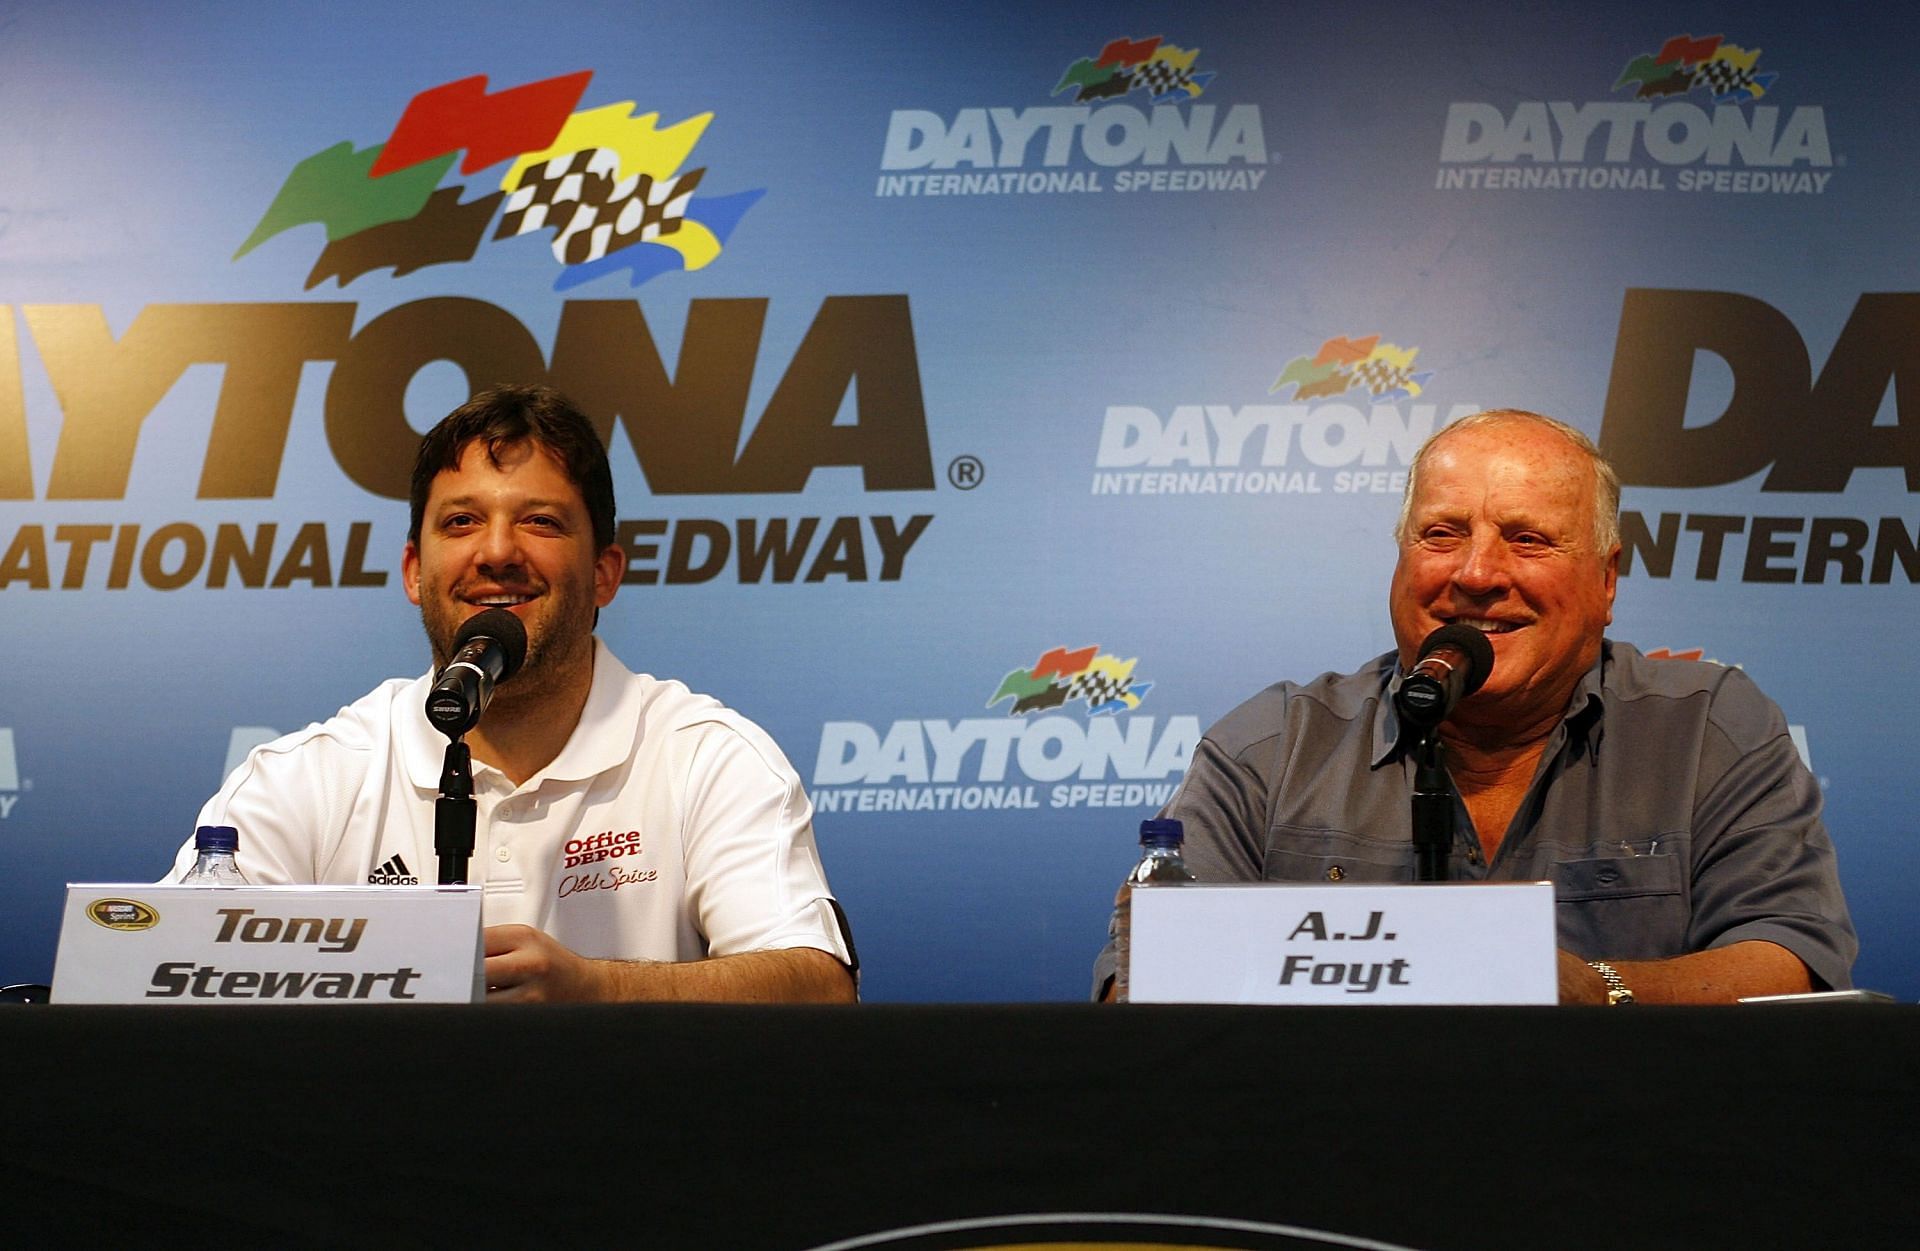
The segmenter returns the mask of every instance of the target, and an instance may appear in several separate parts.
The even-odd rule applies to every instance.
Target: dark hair
[[[431,483],[439,473],[456,468],[468,445],[483,440],[489,459],[497,466],[501,449],[530,440],[554,454],[582,494],[591,520],[597,551],[614,543],[615,504],[611,473],[602,437],[587,418],[564,395],[545,385],[501,385],[479,392],[439,422],[422,440],[411,477],[409,542],[418,544]]]

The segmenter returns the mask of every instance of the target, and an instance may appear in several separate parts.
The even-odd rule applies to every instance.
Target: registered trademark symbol
[[[978,458],[970,455],[960,455],[950,462],[947,473],[950,484],[959,490],[971,490],[981,485],[984,479],[984,465]]]
[[[1278,152],[1270,152],[1269,157],[1269,162],[1274,165],[1282,162],[1282,154]]]

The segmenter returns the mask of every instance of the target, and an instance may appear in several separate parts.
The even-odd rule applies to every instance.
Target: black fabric
[[[797,1249],[929,1222],[1014,1214],[1171,1212],[1286,1225],[1426,1249],[1903,1246],[1913,1231],[1911,1179],[1920,1175],[1920,1007],[1906,1005],[1601,1009],[1273,1009],[1055,1005],[990,1007],[94,1008],[52,1005],[0,1011],[9,1093],[0,1125],[0,1178],[30,1212],[33,1244],[341,1246],[409,1239],[436,1245]],[[1294,1246],[1241,1231],[1198,1246]],[[992,1246],[977,1233],[938,1245]]]

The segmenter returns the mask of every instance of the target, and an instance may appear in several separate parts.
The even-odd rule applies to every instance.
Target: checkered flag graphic
[[[1694,74],[1696,84],[1706,86],[1716,98],[1744,90],[1750,94],[1756,79],[1754,71],[1723,60],[1710,60],[1697,67]]]
[[[576,265],[595,260],[638,242],[653,241],[680,230],[691,196],[706,171],[701,168],[673,178],[657,179],[645,173],[617,181],[618,155],[603,149],[587,149],[550,160],[530,173],[510,196],[495,239],[507,238],[548,227],[557,229],[551,250],[563,264]]]
[[[1150,60],[1134,69],[1133,80],[1135,86],[1145,88],[1155,97],[1189,85],[1193,81],[1191,72],[1173,65],[1163,60]]]
[[[1074,677],[1068,688],[1068,699],[1085,699],[1091,706],[1095,707],[1123,695],[1131,685],[1131,678],[1117,680],[1106,674],[1090,670]]]
[[[1398,389],[1406,389],[1411,376],[1410,369],[1379,359],[1371,359],[1357,364],[1353,369],[1353,376],[1356,384],[1362,386],[1375,396]]]
[[[520,186],[510,193],[495,240],[513,237],[565,222],[578,205],[604,203],[609,197],[618,165],[617,154],[603,149],[585,149],[554,158],[524,173]]]

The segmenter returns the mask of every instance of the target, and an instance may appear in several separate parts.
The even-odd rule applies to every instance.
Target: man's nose
[[[1452,580],[1463,591],[1476,596],[1504,590],[1510,579],[1509,552],[1501,536],[1496,532],[1476,530],[1459,552],[1459,558],[1454,570]]]
[[[486,568],[504,568],[518,566],[521,562],[521,555],[518,530],[508,518],[491,521],[482,530],[476,556],[477,563]]]

